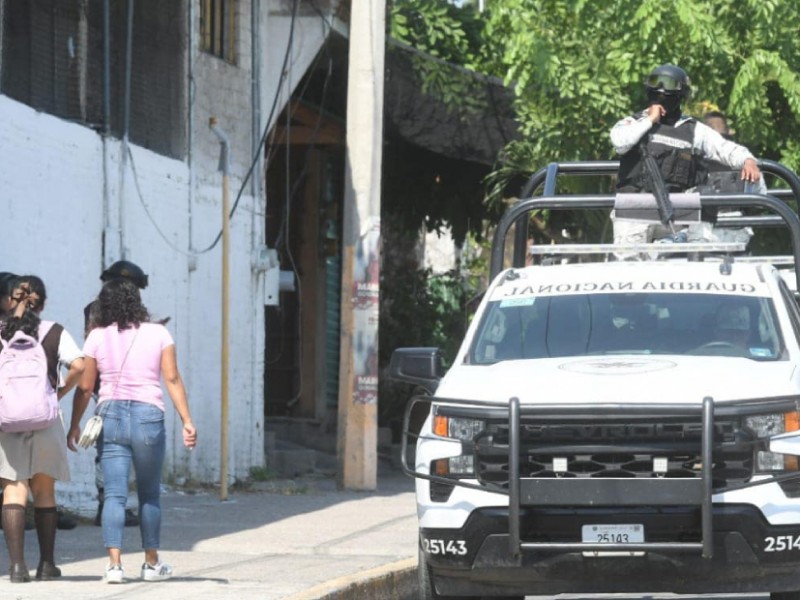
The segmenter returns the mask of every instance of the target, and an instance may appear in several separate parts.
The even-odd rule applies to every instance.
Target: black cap
[[[127,279],[133,282],[138,288],[143,289],[147,287],[148,283],[148,277],[139,266],[129,261],[121,260],[114,263],[101,274],[100,279],[104,282],[116,279]]]

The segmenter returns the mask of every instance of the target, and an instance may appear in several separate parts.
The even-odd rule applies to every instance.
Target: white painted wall
[[[103,201],[103,139],[90,129],[57,119],[0,95],[0,214],[4,214],[0,246],[0,270],[41,275],[49,290],[45,316],[63,323],[77,341],[82,344],[83,307],[99,291],[102,266]],[[142,295],[154,317],[171,316],[168,326],[176,341],[180,369],[186,383],[193,414],[199,433],[199,446],[191,453],[182,448],[179,420],[168,410],[168,452],[166,474],[211,482],[219,477],[219,413],[220,299],[221,247],[189,260],[189,171],[186,164],[132,146],[141,198],[137,192],[129,162],[123,178],[118,177],[122,144],[111,140],[108,149],[112,215],[122,199],[122,236],[125,257],[141,265],[150,276],[150,285]],[[231,277],[232,299],[231,332],[230,476],[245,476],[252,465],[263,465],[263,389],[254,385],[252,362],[263,361],[263,346],[254,347],[252,329],[263,329],[263,321],[253,322],[254,307],[264,306],[259,284],[250,267],[253,198],[244,196],[240,209],[249,218],[233,218],[231,237]],[[208,172],[193,192],[192,229],[194,247],[207,246],[219,231],[221,220],[221,175]],[[71,483],[58,483],[59,503],[88,511],[93,510],[94,478],[93,449],[70,455]],[[67,422],[71,413],[71,396],[64,400],[63,412]],[[241,182],[233,177],[232,188]]]
[[[330,33],[332,27],[345,27],[333,17],[338,2],[332,2],[327,13],[320,14],[301,2],[294,20],[292,16],[292,3],[279,0],[270,0],[260,14],[261,21],[262,41],[269,44],[269,52],[260,63],[260,79],[262,83],[261,104],[262,121],[266,123],[277,94],[278,101],[271,120],[274,122],[315,58],[322,44]],[[285,58],[287,67],[285,74],[281,76]]]
[[[54,118],[0,94],[0,270],[40,275],[50,294],[44,316],[60,322],[82,345],[83,307],[98,293],[102,267],[122,257],[136,262],[151,276],[142,298],[155,318],[170,316],[168,327],[175,338],[179,363],[199,437],[198,447],[190,453],[181,447],[180,423],[171,410],[167,412],[168,442],[165,478],[187,478],[212,483],[220,479],[220,404],[221,244],[204,253],[221,228],[222,177],[218,170],[219,144],[207,125],[213,115],[230,138],[230,198],[232,204],[253,158],[253,151],[277,93],[275,114],[279,113],[326,37],[329,29],[315,11],[297,20],[287,77],[281,83],[281,70],[288,37],[286,8],[282,0],[269,0],[259,14],[260,50],[253,95],[251,1],[238,2],[237,64],[231,64],[199,51],[199,16],[194,3],[188,3],[187,155],[182,162],[131,145],[132,163],[119,140],[105,140],[91,129]],[[255,199],[248,184],[231,224],[230,272],[231,292],[230,338],[229,481],[247,475],[250,467],[264,465],[263,406],[264,316],[263,275],[252,269],[253,251],[262,244],[266,199]],[[72,481],[57,484],[58,502],[88,515],[95,510],[94,449],[69,455]],[[70,421],[72,394],[63,401],[64,420]]]

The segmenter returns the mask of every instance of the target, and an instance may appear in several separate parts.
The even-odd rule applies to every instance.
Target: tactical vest
[[[677,127],[660,123],[655,124],[637,145],[621,157],[617,187],[618,191],[629,192],[652,192],[645,172],[642,157],[642,146],[655,160],[660,169],[661,175],[669,192],[682,192],[697,185],[705,179],[705,172],[698,156],[693,152],[693,143],[696,123],[693,119],[682,123]]]

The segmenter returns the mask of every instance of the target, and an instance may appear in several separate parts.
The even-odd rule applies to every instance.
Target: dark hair
[[[17,275],[9,272],[0,272],[0,297],[10,295],[12,287],[13,281],[17,279]]]
[[[719,111],[714,110],[704,113],[703,118],[703,122],[710,118],[719,118],[723,119],[727,121],[727,118],[724,113]]]
[[[9,288],[12,296],[15,300],[26,301],[28,308],[35,310],[41,310],[44,306],[47,296],[45,285],[41,278],[34,275],[23,275],[17,277],[11,281]]]
[[[0,320],[7,315],[3,305],[6,298],[10,297],[13,282],[17,277],[17,275],[7,272],[0,272]]]
[[[43,308],[47,296],[44,283],[39,277],[32,275],[22,275],[10,281],[9,291],[13,298],[28,305],[22,317],[11,316],[6,319],[2,333],[3,339],[8,340],[19,330],[34,338],[38,337],[38,328],[41,321],[38,312]]]
[[[137,327],[143,322],[147,322],[150,318],[147,309],[142,303],[138,287],[132,281],[122,278],[110,280],[104,284],[98,296],[99,312],[98,326],[103,327],[116,323],[120,330]]]

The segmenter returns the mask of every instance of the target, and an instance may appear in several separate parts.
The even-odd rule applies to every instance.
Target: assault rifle
[[[664,225],[669,225],[674,232],[674,208],[670,199],[669,194],[658,166],[654,158],[647,150],[647,144],[641,143],[639,146],[640,153],[644,164],[644,175],[649,188],[655,197],[661,222]],[[648,141],[651,137],[652,136],[648,136]]]

